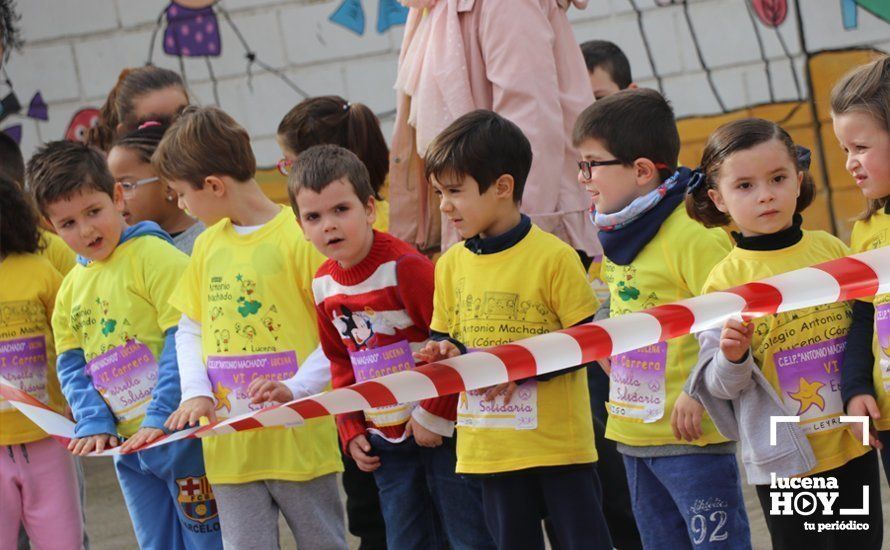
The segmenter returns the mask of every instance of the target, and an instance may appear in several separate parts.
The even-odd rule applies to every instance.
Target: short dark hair
[[[20,148],[13,138],[4,132],[0,131],[0,175],[9,179],[23,187],[25,183],[25,169],[24,160]]]
[[[629,62],[623,51],[614,43],[604,40],[591,40],[581,44],[581,50],[584,57],[588,72],[592,73],[597,67],[601,67],[611,78],[620,89],[626,89],[633,81]]]
[[[789,134],[775,122],[757,118],[747,118],[730,122],[721,126],[710,135],[703,151],[700,168],[705,178],[704,183],[685,197],[685,205],[688,215],[707,227],[716,227],[730,225],[731,219],[729,215],[719,210],[708,195],[708,190],[716,188],[720,168],[725,160],[735,152],[743,151],[773,140],[778,140],[786,149],[797,170],[804,173],[799,195],[797,199],[795,213],[800,213],[814,201],[816,189],[812,177],[804,166],[800,165],[795,144]]]
[[[65,200],[86,190],[94,190],[114,196],[114,181],[101,152],[84,144],[61,140],[47,143],[32,156],[27,165],[27,178],[40,212],[47,217],[47,206],[60,200]]]
[[[4,176],[0,175],[0,232],[3,236],[0,240],[0,258],[16,253],[33,253],[38,251],[39,245],[38,218],[31,203],[19,184]]]
[[[631,89],[620,91],[597,101],[583,111],[576,121],[573,134],[573,142],[576,147],[588,139],[600,140],[607,150],[626,166],[632,165],[636,159],[645,158],[657,164],[662,163],[668,168],[659,168],[660,177],[665,180],[676,170],[680,147],[680,139],[673,111],[669,103],[659,92],[649,89]]]
[[[507,119],[491,111],[475,110],[458,118],[437,136],[430,145],[425,156],[425,175],[427,179],[449,175],[457,177],[470,176],[477,182],[480,194],[485,192],[503,174],[511,175],[514,181],[513,198],[516,203],[521,202],[524,186],[531,168],[533,156],[530,142],[519,127]]]
[[[250,181],[256,174],[256,160],[251,147],[249,133],[229,115],[219,108],[190,106],[185,108],[165,133],[152,157],[152,166],[161,179],[184,181],[196,189],[202,189],[205,178],[212,175],[230,177],[240,182]]]
[[[290,172],[288,180],[288,193],[291,205],[295,213],[299,217],[299,210],[296,198],[300,190],[307,189],[319,193],[332,183],[343,178],[347,179],[362,204],[367,204],[369,199],[376,196],[370,184],[368,169],[356,154],[345,148],[337,145],[326,144],[311,147],[302,152],[294,163]]]

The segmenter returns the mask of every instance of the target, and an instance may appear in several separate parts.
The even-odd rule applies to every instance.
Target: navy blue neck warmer
[[[679,167],[679,182],[670,189],[661,201],[638,218],[622,228],[611,231],[598,231],[598,237],[603,248],[604,254],[612,263],[619,265],[627,265],[631,263],[642,249],[657,233],[666,219],[677,207],[684,200],[688,182],[691,176],[691,170],[684,167]]]

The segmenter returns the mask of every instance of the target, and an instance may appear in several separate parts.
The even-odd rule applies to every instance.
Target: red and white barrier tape
[[[481,388],[551,372],[636,349],[680,336],[722,326],[727,319],[739,316],[746,319],[890,292],[890,247],[870,251],[786,273],[733,288],[634,313],[521,340],[338,389],[277,405],[169,436],[153,443],[148,448],[187,437],[202,437],[266,427],[299,424],[308,419],[415,401]],[[47,422],[48,409],[35,413],[35,403],[23,400],[2,380],[0,394],[54,437],[70,438],[73,430],[70,425],[64,433]]]

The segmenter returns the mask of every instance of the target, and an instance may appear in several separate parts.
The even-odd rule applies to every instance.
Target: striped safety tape
[[[719,327],[730,317],[751,319],[767,315],[890,292],[890,247],[870,251],[782,274],[720,292],[716,292],[618,317],[582,325],[497,346],[334,390],[270,407],[169,436],[146,447],[152,447],[186,437],[202,437],[273,426],[296,425],[308,419],[421,400],[481,388],[551,372],[658,343],[679,336]],[[32,402],[28,408],[3,382],[0,386],[0,394],[55,437],[71,437],[71,432],[60,434],[46,426],[45,411],[35,416]]]

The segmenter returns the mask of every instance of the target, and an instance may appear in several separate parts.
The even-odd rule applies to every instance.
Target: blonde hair
[[[212,175],[230,177],[240,182],[251,180],[256,173],[256,162],[247,131],[220,108],[191,106],[186,108],[167,131],[151,158],[152,167],[162,179],[188,182],[195,189],[202,189],[205,178]]]
[[[890,134],[890,56],[883,55],[871,62],[856,68],[845,75],[833,88],[830,100],[832,116],[856,112],[867,114],[879,123]],[[887,206],[889,197],[885,197],[878,199],[869,199],[866,211],[858,217],[861,221],[867,219]]]

